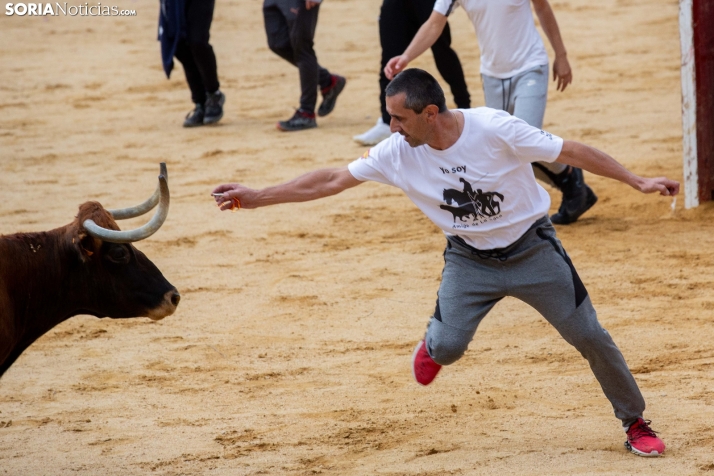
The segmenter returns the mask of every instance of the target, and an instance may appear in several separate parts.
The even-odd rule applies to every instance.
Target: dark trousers
[[[319,5],[307,10],[304,0],[265,0],[263,6],[263,13],[268,43],[270,49],[279,56],[298,68],[301,88],[300,107],[304,111],[314,112],[317,99],[317,89],[330,87],[332,79],[328,70],[319,65],[313,46],[313,41],[318,19]]]
[[[185,14],[186,22],[186,37],[180,39],[174,56],[182,63],[190,90],[193,103],[204,104],[206,100],[206,93],[215,93],[219,88],[216,58],[212,47],[209,43],[210,36],[209,32],[213,15],[215,0],[186,0]]]
[[[389,125],[390,117],[386,110],[386,100],[385,89],[389,82],[383,71],[387,63],[392,57],[400,55],[404,52],[421,26],[430,16],[434,6],[435,0],[384,0],[381,8],[379,20],[380,41],[382,50],[382,55],[380,73],[380,98],[382,117],[385,123]],[[470,97],[464,77],[463,69],[456,53],[451,47],[450,29],[448,23],[441,35],[431,48],[438,71],[450,87],[457,107],[462,108],[470,108]]]

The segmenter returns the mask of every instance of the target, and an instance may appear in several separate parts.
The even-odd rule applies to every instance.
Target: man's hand
[[[657,177],[655,178],[643,178],[637,188],[644,193],[653,193],[658,192],[663,196],[674,196],[679,193],[680,185],[678,182],[668,179],[665,177]]]
[[[566,54],[561,56],[556,56],[553,65],[553,80],[557,82],[557,91],[564,91],[568,84],[572,83],[572,72]]]
[[[238,208],[257,208],[255,204],[251,201],[251,195],[255,195],[255,191],[236,183],[220,185],[213,190],[212,193],[217,204],[221,211],[234,210]]]
[[[306,0],[306,10],[309,10],[316,6],[320,5],[321,1],[316,1]]]
[[[409,62],[405,55],[400,55],[394,57],[389,60],[384,69],[385,76],[391,81],[398,73],[402,71],[408,66]]]

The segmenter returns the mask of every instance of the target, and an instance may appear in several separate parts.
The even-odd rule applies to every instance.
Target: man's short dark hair
[[[415,68],[411,68],[398,73],[388,85],[385,91],[388,98],[404,92],[406,96],[405,103],[405,107],[419,114],[430,104],[437,105],[440,114],[447,110],[444,93],[442,89],[435,78],[427,72],[423,70]]]

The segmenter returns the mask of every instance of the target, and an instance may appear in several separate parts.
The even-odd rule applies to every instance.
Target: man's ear
[[[426,121],[430,123],[433,123],[436,119],[439,113],[439,107],[433,104],[430,104],[425,107],[423,112],[425,115]]]
[[[92,256],[99,251],[102,245],[102,240],[101,240],[90,235],[84,231],[81,231],[77,236],[72,239],[73,244],[76,248],[82,261],[85,262]]]

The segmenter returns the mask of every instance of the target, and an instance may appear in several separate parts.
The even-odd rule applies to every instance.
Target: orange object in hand
[[[228,209],[232,211],[236,211],[241,208],[241,203],[239,199],[235,197],[231,197],[230,201],[231,205]],[[227,202],[223,202],[221,203],[217,203],[217,206],[222,209],[223,205]],[[217,197],[220,196],[224,196],[224,194],[214,193],[213,195]]]
[[[231,206],[230,210],[233,212],[234,212],[241,208],[241,203],[239,199],[234,197],[232,197],[231,200]]]

